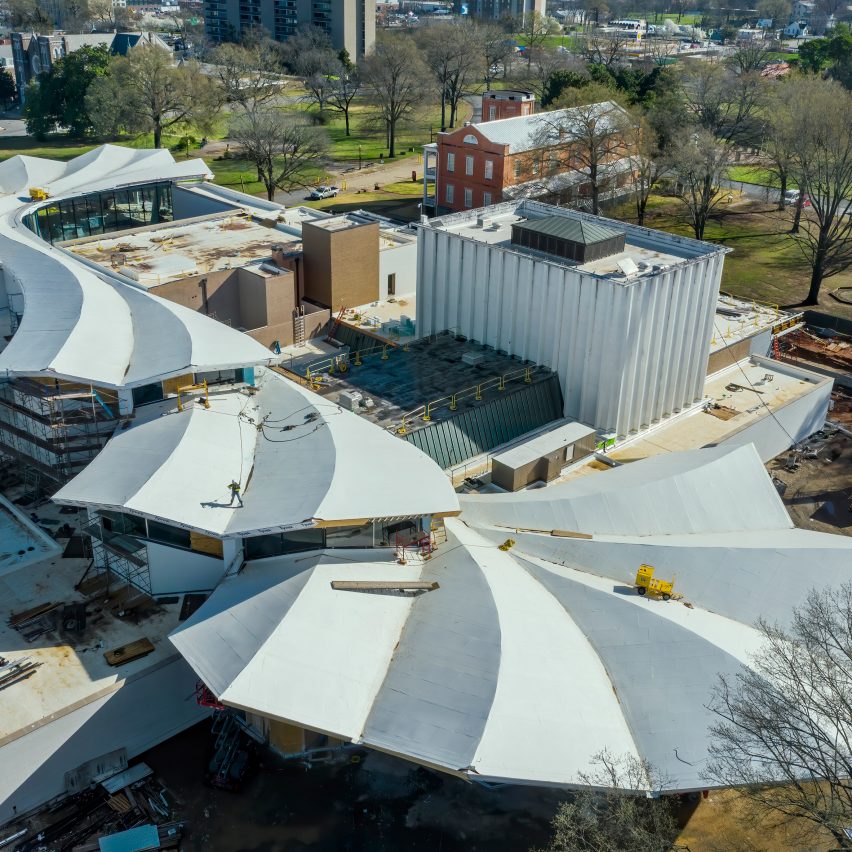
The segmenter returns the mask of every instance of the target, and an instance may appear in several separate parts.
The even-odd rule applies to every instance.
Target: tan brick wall
[[[302,231],[303,242],[304,296],[314,302],[329,307],[335,314],[340,308],[367,304],[379,298],[379,223],[369,223],[348,227],[335,231],[305,222]]]

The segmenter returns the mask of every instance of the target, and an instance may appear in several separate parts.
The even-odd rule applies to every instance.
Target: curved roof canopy
[[[22,218],[45,204],[27,198],[30,186],[42,187],[55,200],[114,188],[165,180],[209,178],[209,167],[200,159],[176,162],[168,150],[141,150],[104,145],[65,163],[26,156],[14,157],[0,164],[0,253],[6,290],[12,299],[23,298],[23,316],[13,338],[0,355],[0,371],[13,375],[46,375],[108,387],[132,387],[184,373],[249,366],[273,360],[268,350],[251,338],[219,322],[137,288],[103,270],[96,271],[71,254],[43,241],[23,224]]]
[[[667,791],[701,789],[712,784],[705,774],[711,715],[707,708],[718,674],[736,675],[760,647],[757,618],[786,622],[811,587],[831,586],[852,579],[852,539],[794,529],[752,445],[672,454],[589,476],[566,485],[509,495],[462,498],[462,516],[447,521],[448,540],[429,561],[401,566],[372,552],[338,551],[257,561],[220,585],[205,605],[170,637],[195,670],[225,703],[371,746],[451,772],[490,781],[578,787],[602,750],[645,758],[666,780]],[[331,590],[331,580],[435,580],[440,588],[415,596]],[[660,578],[672,578],[690,606],[637,596],[632,585],[640,563],[653,564]],[[564,531],[584,532],[588,539],[552,534],[561,525]],[[507,552],[498,548],[509,536],[516,542]],[[515,532],[515,524],[540,531]]]
[[[210,409],[195,401],[182,412],[173,411],[116,433],[101,453],[53,498],[57,502],[127,511],[224,538],[325,525],[349,524],[374,518],[409,517],[458,511],[458,499],[448,479],[433,461],[418,449],[271,371],[258,371],[259,390],[210,393]],[[230,505],[229,484],[233,479],[241,484],[244,506]]]

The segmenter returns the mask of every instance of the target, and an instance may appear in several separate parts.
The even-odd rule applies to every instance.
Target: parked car
[[[795,205],[798,201],[800,193],[799,189],[793,189],[785,191],[783,200],[785,205]],[[806,197],[805,197],[802,204],[803,207],[810,207],[810,200]]]
[[[339,188],[335,186],[326,186],[319,186],[312,190],[308,197],[311,200],[319,200],[336,197],[339,193]]]

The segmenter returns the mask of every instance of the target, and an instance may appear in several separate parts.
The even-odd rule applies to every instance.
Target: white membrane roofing
[[[784,623],[810,589],[852,580],[852,539],[795,529],[751,445],[734,449],[712,448],[641,461],[564,485],[513,494],[462,497],[462,516],[447,520],[448,539],[429,560],[401,566],[379,551],[330,551],[250,562],[239,575],[225,581],[171,639],[197,672],[226,703],[374,747],[457,774],[494,781],[577,787],[602,750],[645,758],[666,778],[668,790],[701,789],[711,784],[705,773],[711,713],[706,709],[719,674],[736,675],[761,645],[755,622],[761,617]],[[416,595],[331,590],[334,579],[436,580],[439,589]],[[672,578],[690,606],[637,596],[632,585],[640,563],[654,564],[659,578]],[[589,539],[552,535],[556,529],[585,533]],[[498,548],[510,536],[516,543],[506,552]]]
[[[66,162],[16,155],[0,165],[0,253],[6,290],[12,300],[23,300],[23,316],[11,341],[0,354],[0,370],[8,375],[47,375],[109,387],[137,386],[169,376],[193,372],[249,366],[273,360],[270,352],[248,336],[203,315],[133,287],[104,270],[95,271],[73,255],[45,242],[23,224],[23,216],[59,199],[160,180],[199,179],[211,176],[207,165],[199,159],[176,162],[168,150],[141,150],[105,145]],[[32,202],[28,196],[30,187],[42,187],[51,197],[50,201]]]
[[[229,537],[309,527],[317,524],[377,518],[418,516],[458,511],[458,498],[445,474],[421,450],[271,371],[259,369],[256,388],[209,393],[210,409],[191,397],[182,413],[174,409],[116,433],[96,459],[53,497],[56,502],[128,511],[220,537]],[[243,506],[230,501],[230,481],[241,483]]]

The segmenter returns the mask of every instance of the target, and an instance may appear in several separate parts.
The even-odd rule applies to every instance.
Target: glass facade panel
[[[326,546],[332,548],[371,548],[373,544],[373,525],[372,521],[362,526],[352,526],[326,529]]]
[[[181,547],[190,548],[191,542],[190,532],[186,530],[153,520],[148,520],[148,538],[153,541],[157,541],[171,545],[176,545]]]
[[[171,183],[158,183],[124,190],[119,190],[87,195],[50,204],[25,217],[25,224],[43,239],[50,242],[66,241],[114,231],[172,220],[173,216]]]
[[[258,559],[290,553],[323,548],[325,540],[324,531],[320,529],[306,529],[249,538],[245,539],[245,552],[247,560]]]

